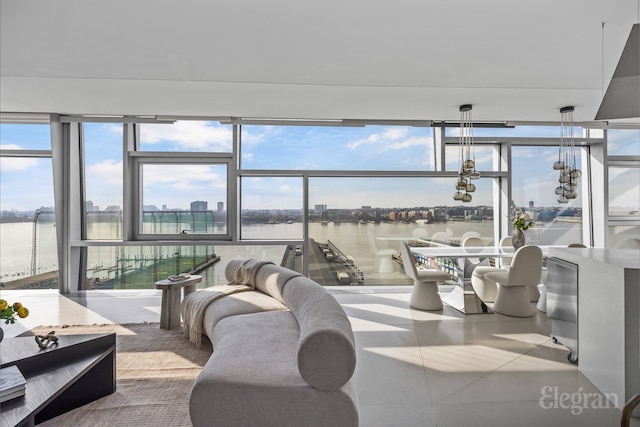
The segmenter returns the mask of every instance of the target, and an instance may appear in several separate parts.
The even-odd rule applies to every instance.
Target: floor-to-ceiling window
[[[0,269],[0,280],[3,289],[24,288],[58,288],[57,270],[58,266],[55,221],[50,129],[47,124],[0,124],[0,252],[1,256]]]
[[[63,189],[78,193],[81,200],[67,205],[82,218],[82,238],[68,238],[65,243],[81,250],[81,289],[110,288],[152,288],[155,281],[175,273],[196,272],[206,277],[203,286],[225,282],[223,265],[233,257],[252,257],[266,259],[306,273],[325,285],[348,284],[380,285],[409,283],[397,254],[400,240],[419,244],[430,239],[456,245],[467,235],[479,235],[488,245],[511,232],[509,214],[522,209],[537,223],[527,234],[528,242],[535,244],[589,243],[590,222],[584,210],[598,201],[591,200],[588,173],[584,175],[576,198],[563,205],[556,202],[557,173],[551,168],[558,151],[559,128],[554,126],[476,127],[473,156],[480,175],[471,202],[454,201],[460,156],[457,126],[400,125],[336,126],[275,122],[263,125],[239,123],[229,124],[201,120],[120,122],[109,123],[89,120],[67,135],[69,145],[79,145],[78,178],[68,177]],[[19,234],[25,252],[16,275],[57,271],[49,125],[2,125],[2,221],[21,211],[18,195],[34,203],[31,221]],[[610,244],[638,231],[638,130],[609,131],[608,196]],[[584,136],[578,139],[577,162],[586,171],[589,161],[589,143],[602,144],[608,135],[602,131],[595,137]],[[378,261],[381,253],[394,258],[393,271],[381,271]],[[48,232],[53,251],[43,249]],[[7,258],[3,245],[3,269]]]
[[[587,185],[584,181],[579,184],[576,193],[576,197],[564,203],[558,201],[560,196],[554,190],[560,186],[559,179],[559,172],[552,168],[554,162],[557,158],[558,147],[548,146],[512,146],[512,200],[513,206],[522,211],[534,222],[534,226],[525,232],[527,242],[531,244],[548,245],[567,245],[573,243],[583,243],[582,186]],[[577,159],[580,164],[581,157],[578,153]]]
[[[608,191],[608,235],[609,247],[615,247],[624,240],[637,238],[640,243],[640,129],[612,129],[607,131],[608,176],[609,180]]]

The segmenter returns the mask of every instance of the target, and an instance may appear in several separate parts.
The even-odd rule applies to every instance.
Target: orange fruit
[[[5,310],[8,306],[8,302],[6,300],[2,299],[0,299],[0,311],[3,310]]]
[[[19,302],[14,302],[13,306],[12,306],[14,311],[17,311],[22,307],[24,306]]]
[[[20,318],[24,318],[28,316],[29,315],[29,311],[26,307],[22,306],[17,310],[17,314]]]

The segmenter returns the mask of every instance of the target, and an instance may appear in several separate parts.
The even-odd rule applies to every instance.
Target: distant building
[[[534,208],[534,201],[529,201],[529,208]]]
[[[208,209],[208,202],[204,201],[192,201],[190,205],[190,210],[193,211],[207,211]]]
[[[220,201],[218,202],[217,203],[217,211],[219,212],[223,212],[224,210],[224,202]]]
[[[86,212],[92,212],[99,211],[99,206],[94,205],[92,201],[90,200],[89,200],[85,202],[85,206]]]
[[[107,206],[105,210],[107,212],[121,212],[122,209],[121,208],[119,205],[109,205],[111,206]]]
[[[315,215],[316,214],[322,214],[326,212],[327,210],[327,205],[325,204],[316,204],[314,208]]]

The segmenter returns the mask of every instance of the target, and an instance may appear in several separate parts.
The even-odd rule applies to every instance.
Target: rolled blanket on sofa
[[[255,289],[255,276],[260,267],[266,264],[274,264],[269,261],[263,261],[252,259],[248,259],[238,266],[233,275],[233,281],[226,284],[210,287],[197,292],[192,292],[185,297],[182,303],[182,309],[184,324],[184,333],[187,338],[199,347],[201,344],[201,337],[203,330],[203,318],[205,310],[209,304],[219,298],[235,293],[247,291],[251,291]]]

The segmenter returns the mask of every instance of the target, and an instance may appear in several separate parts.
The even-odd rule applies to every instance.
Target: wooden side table
[[[171,281],[166,279],[155,282],[155,288],[162,290],[161,314],[160,325],[160,329],[171,329],[180,327],[181,316],[180,309],[180,294],[182,289],[185,296],[196,290],[196,286],[203,278],[199,275],[192,275],[188,278],[180,281]]]

